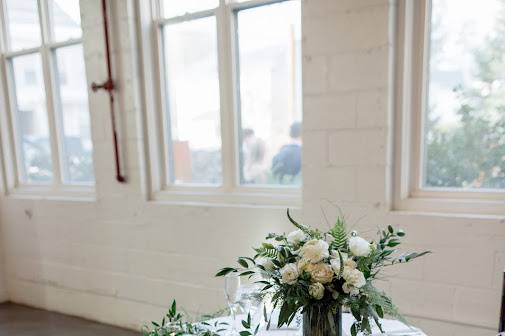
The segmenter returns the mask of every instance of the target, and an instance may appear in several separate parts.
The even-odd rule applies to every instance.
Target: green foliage
[[[367,300],[371,306],[375,307],[375,311],[377,312],[378,316],[382,318],[384,315],[388,315],[405,323],[409,324],[393,303],[391,299],[382,291],[376,288],[372,284],[368,283],[363,289],[363,293],[367,296]]]
[[[334,239],[334,240],[331,244],[331,248],[335,250],[343,251],[347,249],[347,242],[348,238],[346,230],[345,223],[343,219],[339,217],[335,225],[329,232],[329,233]]]
[[[177,311],[177,305],[175,299],[167,313],[160,322],[152,321],[150,325],[143,326],[142,336],[181,336],[185,335],[206,336],[219,336],[225,333],[229,333],[230,327],[228,323],[217,320],[213,323],[203,321],[203,322],[192,323],[185,320],[185,316]],[[243,330],[238,332],[240,336],[252,336],[257,335],[259,328],[259,324],[255,327],[252,325],[250,313],[245,320],[242,321]],[[205,316],[204,318],[209,318],[209,316]]]
[[[276,247],[269,243],[263,243],[261,247],[253,249],[256,251],[256,257],[260,257],[271,258],[273,259],[278,257],[280,252]]]

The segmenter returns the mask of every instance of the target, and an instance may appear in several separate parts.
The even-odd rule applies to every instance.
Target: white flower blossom
[[[301,230],[297,230],[290,232],[287,236],[287,241],[291,244],[296,245],[306,240],[307,238],[306,234]]]
[[[354,256],[362,257],[367,256],[369,255],[371,251],[371,247],[369,242],[362,238],[358,236],[353,237],[349,238],[349,248],[351,252]]]
[[[324,287],[321,283],[317,282],[312,284],[309,287],[309,293],[313,298],[317,300],[321,300],[324,296]]]
[[[311,264],[310,261],[307,260],[303,258],[300,258],[297,263],[298,271],[300,274],[305,271],[306,271],[308,266]]]
[[[287,264],[280,270],[281,278],[281,282],[284,283],[292,285],[295,284],[298,278],[299,274],[298,269],[296,264],[292,263],[288,264]]]
[[[340,272],[341,267],[340,263],[340,259],[331,259],[330,262],[331,267],[334,273],[338,276]]]
[[[332,250],[331,253],[331,258],[339,259],[339,254],[337,250]],[[344,261],[348,259],[348,254],[344,252],[339,253],[341,254],[342,258]]]
[[[333,280],[334,273],[332,270],[331,266],[325,263],[319,263],[315,264],[310,264],[306,267],[306,271],[310,273],[311,277],[312,282],[318,282],[324,284],[329,283]]]
[[[312,263],[318,263],[324,259],[329,257],[329,250],[328,252],[329,244],[322,240],[318,240],[314,239],[307,242],[303,245],[300,251],[301,256]]]
[[[344,268],[343,277],[347,284],[356,288],[360,288],[364,286],[366,284],[366,280],[363,273],[357,269],[353,269],[345,267]]]
[[[332,269],[337,276],[340,272],[341,267],[340,263],[340,259],[339,255],[337,251],[332,251],[330,262]],[[344,266],[344,268],[355,269],[357,266],[356,262],[345,253],[341,253]]]
[[[353,286],[347,283],[344,283],[342,286],[344,293],[349,294],[352,296],[355,296],[359,294],[359,290]]]
[[[357,264],[353,259],[349,258],[344,261],[344,269],[347,268],[351,269],[355,269],[357,266]]]

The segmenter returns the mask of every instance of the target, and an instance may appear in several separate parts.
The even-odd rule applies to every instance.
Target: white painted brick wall
[[[220,281],[212,277],[216,269],[234,261],[235,256],[244,254],[268,232],[290,230],[282,209],[258,208],[179,206],[146,201],[143,184],[145,177],[142,125],[139,121],[143,113],[137,93],[139,78],[133,20],[132,0],[114,0],[114,34],[118,39],[113,51],[122,58],[116,72],[121,89],[118,104],[130,184],[118,185],[114,180],[107,96],[102,93],[92,95],[90,102],[97,184],[97,200],[86,202],[2,198],[0,205],[6,280],[10,299],[15,301],[136,329],[142,323],[159,317],[174,296],[182,306],[192,311],[207,312],[224,305]],[[405,246],[414,249],[432,249],[436,254],[414,264],[391,270],[391,280],[381,285],[391,292],[403,311],[432,336],[468,335],[473,336],[490,335],[496,324],[502,270],[505,266],[505,223],[496,219],[464,218],[389,212],[388,181],[391,164],[388,147],[392,130],[389,101],[388,64],[393,51],[388,31],[391,21],[388,0],[303,0],[304,150],[304,189],[303,216],[308,223],[325,227],[321,212],[321,206],[332,216],[337,212],[329,203],[333,202],[343,207],[355,228],[373,235],[376,225],[391,224],[404,227],[408,233]],[[102,81],[105,77],[99,0],[81,0],[88,81]]]
[[[390,11],[393,1],[303,0],[303,10],[304,122],[304,195],[303,210],[305,220],[312,224],[325,226],[320,206],[331,216],[338,211],[328,203],[338,204],[349,216],[351,225],[372,237],[377,226],[391,224],[403,227],[407,230],[406,248],[420,250],[429,249],[434,251],[433,255],[410,265],[390,270],[390,280],[382,286],[390,291],[403,312],[412,318],[413,322],[434,336],[463,335],[491,335],[497,326],[502,272],[505,267],[505,221],[495,218],[459,218],[455,216],[420,215],[389,211],[389,176],[392,163],[388,150],[393,130],[389,97],[390,60],[393,52],[389,28],[391,22]]]

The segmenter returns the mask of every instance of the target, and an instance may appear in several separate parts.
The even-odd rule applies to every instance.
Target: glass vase
[[[303,316],[303,336],[342,336],[342,311],[341,306],[336,309],[330,309],[322,304],[305,309]]]

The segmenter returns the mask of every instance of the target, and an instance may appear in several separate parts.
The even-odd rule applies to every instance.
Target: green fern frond
[[[329,232],[329,233],[334,239],[334,240],[331,244],[331,248],[337,250],[343,250],[347,248],[347,234],[344,220],[339,217],[335,225]]]
[[[254,249],[257,254],[255,255],[258,257],[264,257],[273,259],[277,259],[279,257],[280,251],[273,246],[269,244],[264,244],[260,247]]]

